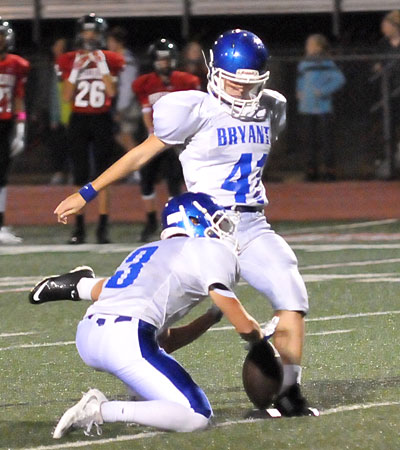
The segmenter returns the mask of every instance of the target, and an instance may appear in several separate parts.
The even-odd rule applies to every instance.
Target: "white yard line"
[[[380,264],[400,263],[400,258],[392,258],[390,259],[371,260],[363,261],[355,261],[335,263],[315,265],[303,266],[300,267],[301,270],[313,270],[333,268],[342,267],[351,267],[366,266]]]
[[[72,345],[75,344],[75,341],[62,341],[58,342],[48,343],[26,344],[15,345],[7,347],[0,347],[0,351],[15,350],[20,349],[35,348]],[[336,330],[323,332],[311,333],[307,333],[307,336],[319,336],[335,334],[339,334],[348,333],[354,331],[351,329],[349,330]],[[214,328],[209,329],[208,331],[217,331],[230,330],[234,328],[231,325],[226,327]],[[25,333],[28,334],[34,334],[32,333]]]
[[[306,336],[321,336],[337,334],[342,334],[349,333],[354,331],[354,329],[346,329],[342,330],[336,330],[320,332],[308,333],[307,332]]]
[[[29,332],[24,332],[6,333],[2,333],[0,334],[0,338],[8,337],[21,336],[36,334],[38,333],[33,331],[27,331]]]
[[[300,233],[309,232],[329,230],[352,229],[363,228],[380,225],[384,225],[398,222],[400,219],[385,219],[383,220],[369,221],[345,224],[329,225],[324,226],[308,227],[299,228],[292,230],[283,230],[279,232],[282,234],[296,234]]]
[[[4,293],[21,292],[25,292],[30,291],[30,290],[33,286],[33,285],[30,287],[13,288],[11,289],[0,289],[0,294]]]
[[[395,311],[371,312],[364,313],[360,313],[341,315],[329,316],[313,318],[306,318],[305,321],[308,322],[329,321],[334,320],[338,320],[352,318],[357,318],[378,316],[391,315],[400,314],[400,310]],[[232,326],[223,326],[221,327],[212,327],[207,331],[217,331],[232,330],[235,328]]]
[[[306,283],[337,280],[357,280],[368,281],[376,279],[380,280],[384,278],[389,279],[396,281],[400,281],[400,273],[360,273],[358,274],[303,274],[303,278]]]
[[[0,246],[0,255],[7,256],[22,255],[40,253],[80,253],[85,252],[105,254],[106,253],[128,253],[136,249],[139,245],[119,244],[83,244],[78,246],[64,245],[26,245],[4,246]]]
[[[37,348],[44,347],[61,346],[65,346],[75,344],[75,341],[62,341],[58,342],[49,343],[33,344],[27,344],[15,345],[7,347],[0,347],[0,351],[14,350],[16,349]]]
[[[347,405],[329,409],[321,411],[320,414],[323,415],[329,415],[338,413],[342,412],[346,412],[350,411],[359,410],[369,409],[377,407],[394,406],[400,405],[400,401],[392,401],[390,402],[371,403],[363,404]]]
[[[119,442],[139,440],[140,439],[148,439],[160,435],[167,434],[167,432],[157,431],[159,432],[144,432],[133,435],[118,436],[114,438],[105,439],[77,441],[70,443],[59,443],[55,445],[50,445],[26,448],[21,450],[53,450],[73,448],[87,447],[96,445],[111,444]],[[362,404],[347,405],[329,409],[320,412],[321,415],[329,415],[346,412],[369,409],[374,408],[396,406],[400,405],[400,401],[394,401],[390,402],[382,402]],[[240,419],[242,420],[228,421],[216,424],[213,428],[224,428],[244,424],[250,424],[262,422],[266,420],[274,420],[272,419]],[[286,420],[281,418],[276,420]],[[317,419],[310,419],[311,420],[319,420]]]
[[[393,315],[400,314],[400,310],[395,310],[393,311],[372,312],[340,315],[332,316],[328,316],[313,318],[305,318],[306,322],[313,322],[324,321],[339,320],[351,318],[358,318],[378,316]],[[6,350],[10,350],[20,348],[30,348],[45,347],[54,346],[71,345],[75,343],[74,341],[64,341],[60,342],[51,343],[35,344],[25,344],[7,347],[0,348],[0,351]],[[327,331],[319,333],[308,333],[307,336],[318,335],[324,335],[346,333],[354,330],[334,330],[332,331]],[[218,331],[232,330],[235,328],[232,326],[224,326],[220,327],[213,327],[207,330],[211,332]],[[34,332],[26,332],[26,334],[30,334]]]
[[[341,315],[312,318],[306,318],[306,322],[314,322],[323,321],[338,320],[352,318],[356,318],[369,317],[378,316],[391,315],[400,314],[400,310],[397,310],[393,311],[371,312],[364,313],[360,313]]]
[[[290,247],[295,250],[300,250],[310,252],[327,252],[349,250],[391,250],[400,249],[400,244],[337,244],[295,244]]]

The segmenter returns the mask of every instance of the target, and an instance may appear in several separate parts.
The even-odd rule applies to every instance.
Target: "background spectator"
[[[115,137],[118,142],[126,152],[137,145],[136,136],[141,118],[141,114],[140,107],[131,88],[133,81],[138,77],[138,63],[132,52],[126,47],[127,41],[127,31],[123,28],[118,26],[111,29],[107,37],[107,46],[108,50],[121,54],[125,60],[125,66],[119,74],[118,83],[118,90],[116,100],[114,104],[114,120],[117,126],[117,132]]]
[[[327,181],[336,180],[335,157],[336,150],[332,144],[333,104],[333,94],[342,87],[345,82],[344,76],[338,67],[329,57],[329,42],[323,34],[313,34],[307,38],[305,46],[305,59],[298,64],[297,73],[296,95],[298,100],[298,111],[301,116],[302,147],[305,153],[306,161],[306,177],[308,181],[316,181],[320,179]],[[322,159],[322,167],[320,167],[319,155]]]
[[[205,61],[201,45],[195,41],[191,41],[184,47],[183,52],[183,70],[196,76],[200,78],[201,84],[201,90],[206,92],[207,88],[207,78],[208,70]]]
[[[50,128],[47,143],[52,161],[54,172],[49,183],[54,185],[67,183],[71,168],[71,164],[68,151],[67,132],[67,127],[71,112],[71,103],[67,102],[62,99],[62,81],[59,77],[57,71],[53,67],[49,90],[49,124]],[[54,64],[59,56],[67,51],[67,38],[57,38],[51,48]]]

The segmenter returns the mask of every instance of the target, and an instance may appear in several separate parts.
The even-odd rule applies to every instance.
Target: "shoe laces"
[[[98,423],[95,421],[93,420],[89,422],[84,429],[84,432],[85,436],[96,436],[94,435],[101,436],[102,434],[102,429]],[[92,433],[91,432],[93,426],[95,426],[96,432],[96,434]]]

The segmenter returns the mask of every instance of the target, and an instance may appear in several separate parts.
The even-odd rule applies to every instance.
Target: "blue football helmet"
[[[210,51],[210,60],[208,66],[209,70],[208,77],[208,91],[220,100],[231,105],[231,113],[233,117],[241,118],[252,114],[258,107],[260,98],[265,84],[269,77],[269,73],[266,69],[269,54],[267,49],[259,37],[253,33],[245,30],[235,29],[226,32],[218,37]],[[230,95],[224,90],[224,79],[237,83],[254,85],[250,93],[249,98],[237,98]]]
[[[215,203],[211,196],[207,194],[187,192],[173,198],[166,204],[162,213],[162,228],[161,239],[166,239],[174,235],[185,235],[191,237],[197,237],[218,238],[231,244],[236,248],[235,223],[227,214],[224,208]]]

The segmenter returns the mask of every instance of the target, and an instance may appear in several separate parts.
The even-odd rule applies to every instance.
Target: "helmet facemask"
[[[213,94],[220,102],[230,105],[231,108],[230,113],[233,117],[242,119],[251,116],[257,111],[262,92],[269,77],[269,70],[261,75],[257,70],[245,69],[238,69],[235,74],[214,66],[213,52],[210,49],[210,61],[208,65],[208,83],[207,88],[209,93]],[[249,98],[237,98],[227,93],[225,89],[225,80],[246,85],[254,85],[249,94]]]

